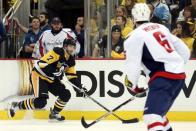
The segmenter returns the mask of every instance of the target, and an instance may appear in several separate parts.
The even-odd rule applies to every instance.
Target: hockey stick
[[[85,92],[81,89],[76,86],[70,82],[68,81],[66,81],[66,82],[76,89],[82,92],[84,92],[85,96],[92,100],[94,102],[107,111],[118,119],[123,123],[133,123],[138,122],[138,119],[137,118],[133,118],[131,119],[125,120],[121,118],[112,111],[108,109],[96,100],[90,96]],[[84,117],[81,118],[84,119]]]
[[[116,110],[120,109],[123,105],[125,105],[131,101],[133,101],[136,97],[144,95],[146,92],[141,92],[143,93],[140,93],[130,98],[115,108],[111,111],[103,115],[92,122],[88,124],[85,120],[84,117],[82,117],[81,122],[84,127],[87,128],[93,125],[103,119],[104,119],[111,114],[113,114]],[[131,123],[135,123],[139,121],[138,118],[133,118],[131,121]]]

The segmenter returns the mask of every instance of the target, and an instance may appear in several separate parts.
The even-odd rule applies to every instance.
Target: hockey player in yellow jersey
[[[69,100],[71,96],[70,90],[66,89],[66,88],[64,84],[62,84],[60,80],[62,79],[65,73],[70,82],[80,88],[84,91],[86,91],[86,89],[82,86],[80,82],[77,78],[75,67],[75,59],[71,54],[75,51],[76,45],[76,41],[75,41],[71,39],[65,39],[63,43],[63,48],[56,47],[43,56],[39,61],[35,62],[35,64],[31,74],[31,81],[34,92],[34,98],[25,100],[20,102],[12,102],[11,106],[8,110],[9,115],[10,117],[14,117],[17,110],[28,110],[41,109],[45,107],[47,103],[47,99],[49,98],[48,93],[49,92],[53,94],[53,95],[58,97],[54,105],[53,110],[52,108],[49,115],[49,119],[53,119],[56,120],[61,121],[65,119],[65,117],[60,115],[59,112],[61,112],[64,107]],[[81,93],[83,92],[78,92]]]

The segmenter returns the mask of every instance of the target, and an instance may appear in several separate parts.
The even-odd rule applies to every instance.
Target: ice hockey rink
[[[114,121],[102,120],[88,128],[87,129],[82,126],[80,121],[72,121],[68,120],[63,122],[54,123],[56,122],[49,122],[46,120],[26,120],[20,121],[22,120],[15,121],[11,121],[3,120],[5,121],[0,121],[0,131],[106,131],[110,130],[115,131],[147,131],[147,130],[144,123],[142,122],[131,124],[123,124],[119,121]],[[173,128],[174,131],[196,131],[196,122],[171,122],[171,124]]]
[[[75,96],[75,92],[72,88],[67,86],[69,88],[73,95],[72,99],[68,102],[63,114],[67,118],[64,122],[56,123],[52,123],[47,120],[49,108],[52,107],[56,99],[55,97],[51,96],[46,108],[46,111],[30,112],[32,111],[17,113],[16,119],[8,120],[6,112],[4,110],[7,106],[7,101],[2,104],[2,109],[0,105],[0,131],[147,131],[145,123],[142,121],[138,122],[140,123],[123,124],[118,120],[111,118],[112,120],[105,119],[100,121],[87,129],[82,126],[80,119],[83,115],[89,123],[106,113],[102,108],[90,99],[85,99]],[[171,120],[171,126],[173,127],[173,131],[196,131],[196,89],[194,84],[195,82],[195,73],[196,62],[190,61],[189,65],[187,65],[188,71],[187,70],[188,75],[186,92],[182,91],[172,108],[168,115],[169,120]],[[131,97],[127,90],[124,90],[124,93],[120,96],[116,98],[109,96],[108,91],[112,91],[113,93],[118,92],[120,88],[112,87],[111,83],[108,82],[110,81],[106,79],[104,91],[105,97],[100,97],[100,93],[101,87],[97,87],[96,91],[91,96],[105,106],[110,110],[114,109],[116,107]],[[118,115],[125,119],[132,118],[142,118],[143,107],[145,103],[145,98],[138,98],[123,106],[120,110],[116,111]],[[17,80],[14,78],[19,78],[18,73],[14,74],[17,76],[11,78],[13,71],[19,68],[13,68],[11,65],[15,65],[13,63],[18,66],[18,63],[14,62],[9,63],[6,61],[2,64],[0,64],[8,67],[10,65],[10,68],[8,68],[10,72],[9,79],[1,75],[1,84],[0,89],[3,90],[0,94],[0,100],[5,98],[18,91],[19,87],[14,87],[17,83],[12,83],[7,80]],[[105,78],[108,78],[108,72],[112,72],[120,68],[119,61],[108,61],[107,65],[114,65],[104,69],[100,69],[100,71],[104,70],[107,75]],[[89,63],[88,69],[94,68],[93,65],[97,65],[97,67],[104,67],[102,61],[86,62],[83,63]],[[90,79],[85,77],[84,80],[87,85],[93,85]],[[114,79],[119,79],[120,82],[123,83],[123,78],[117,75]],[[95,71],[93,76],[99,76],[99,72]],[[86,67],[86,65],[82,65],[80,62],[80,67]],[[2,70],[2,74],[8,73]],[[15,101],[19,99],[14,98]],[[6,69],[2,67],[0,69]],[[86,70],[81,68],[80,70]],[[6,62],[9,64],[6,65]],[[189,81],[194,80],[191,82]]]

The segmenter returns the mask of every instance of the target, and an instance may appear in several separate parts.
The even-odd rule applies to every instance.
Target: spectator
[[[161,2],[161,0],[153,0],[152,5],[154,6],[154,10],[153,15],[157,17],[161,20],[162,24],[169,28],[170,30],[171,22],[171,15],[169,9],[167,5]]]
[[[4,26],[1,20],[0,21],[0,45],[1,43],[5,38],[6,33],[5,30]]]
[[[183,13],[184,21],[188,21],[192,19],[193,17],[193,13],[195,12],[193,12],[191,7],[190,6],[186,6],[188,7],[185,7]]]
[[[178,17],[177,21],[183,21],[188,18],[185,18],[185,16],[184,15],[187,15],[184,13],[184,10],[186,8],[191,14],[190,14],[192,18],[192,19],[196,19],[196,13],[195,13],[196,12],[196,0],[191,0],[191,5],[190,6],[187,6],[179,13],[179,17]],[[186,7],[187,7],[187,8]]]
[[[25,33],[28,33],[29,29],[30,28],[26,27],[20,23],[19,19],[16,17],[13,18],[13,19],[16,23],[19,28]]]
[[[169,0],[168,5],[169,8],[171,13],[171,29],[173,30],[176,24],[177,19],[180,11],[179,6],[179,0]]]
[[[40,22],[40,30],[43,32],[47,30],[50,30],[51,28],[49,24],[49,17],[47,13],[45,12],[41,12],[39,16]]]
[[[39,16],[40,24],[40,31],[43,32],[52,28],[50,26],[48,23],[49,19],[48,18],[48,14],[45,12],[41,12]],[[21,24],[18,18],[15,17],[14,19],[19,27],[24,33],[29,33],[27,32],[31,30],[30,29]]]
[[[119,6],[116,8],[116,12],[115,17],[111,20],[111,24],[112,26],[115,25],[116,21],[118,16],[124,16],[125,17],[127,22],[126,21],[126,26],[127,26],[133,29],[133,23],[130,17],[127,16],[127,8],[126,10],[125,6],[121,6],[123,5]]]
[[[191,32],[189,26],[190,26],[189,23],[185,22],[183,22],[182,27],[182,33],[181,40],[183,40],[186,45],[187,45],[190,50],[191,54],[193,50],[193,46],[196,42],[195,39],[191,36]]]
[[[189,29],[191,33],[191,35],[195,40],[196,38],[196,29],[195,20],[190,20],[187,22],[189,25]]]
[[[148,4],[148,6],[151,12],[150,17],[151,15],[150,20],[150,22],[162,24],[162,22],[160,18],[154,15],[153,14],[154,10],[154,6],[152,4]]]
[[[116,25],[119,25],[121,28],[122,38],[124,38],[125,39],[129,33],[133,30],[131,27],[127,26],[126,22],[127,24],[127,19],[123,16],[118,16],[116,19]]]
[[[127,16],[131,18],[132,16],[132,12],[131,14],[132,9],[136,2],[134,1],[136,0],[125,0],[123,4],[123,1],[121,5],[124,5],[126,8],[127,12]]]
[[[79,58],[81,58],[85,55],[84,50],[84,18],[82,17],[78,17],[77,19],[77,23],[76,23],[74,32],[76,35],[77,39],[81,46],[80,51],[78,55]]]
[[[193,12],[193,17],[195,20],[196,16],[196,12],[195,14],[196,10],[196,0],[191,0],[191,5],[190,5],[193,10],[194,14]]]
[[[114,25],[112,28],[112,35],[111,33],[112,37],[111,43],[112,45],[111,58],[115,59],[124,58],[125,58],[124,54],[124,50],[123,46],[124,40],[121,36],[121,29],[119,25]],[[107,47],[107,36],[105,35],[104,37],[99,40],[98,44],[96,44],[94,49],[93,52],[93,57],[98,57],[100,53],[101,58],[102,57],[105,57],[105,53],[107,53],[105,51]]]
[[[176,28],[173,29],[172,34],[173,34],[178,37],[181,38],[182,34],[182,26],[183,22],[181,21],[176,23]]]
[[[33,58],[39,59],[45,55],[43,54],[45,54],[50,51],[55,47],[63,47],[63,41],[66,39],[72,39],[76,41],[76,52],[74,52],[74,55],[78,54],[80,49],[80,44],[79,44],[73,31],[70,30],[72,29],[63,29],[63,25],[59,17],[54,17],[51,22],[51,30],[47,30],[43,32],[36,44],[32,55]]]
[[[32,29],[29,30],[25,37],[25,38],[22,50],[20,53],[20,58],[31,58],[33,50],[34,50],[35,43],[37,42],[41,34],[40,27],[40,21],[38,17],[33,17],[32,20],[31,25],[32,23]]]

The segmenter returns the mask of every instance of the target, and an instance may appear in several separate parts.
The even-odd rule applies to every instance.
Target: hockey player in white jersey
[[[65,29],[63,29],[63,26],[61,21],[60,18],[56,17],[54,17],[51,22],[51,28],[53,29],[43,32],[36,44],[34,48],[34,50],[32,56],[34,58],[39,59],[45,55],[43,54],[45,54],[51,50],[55,47],[63,47],[63,43],[64,39],[72,39],[77,41],[76,44],[76,49],[74,53],[74,55],[77,55],[79,53],[80,49],[80,44],[77,40],[76,36],[72,30],[67,28]]]
[[[172,129],[166,116],[166,115],[185,83],[185,75],[184,66],[188,61],[190,56],[190,52],[187,46],[179,39],[170,33],[170,32],[165,26],[158,24],[149,22],[150,16],[150,11],[147,5],[143,3],[138,3],[133,7],[132,12],[133,18],[136,28],[129,36],[126,40],[124,44],[124,48],[126,52],[126,62],[125,66],[126,70],[125,84],[130,90],[134,95],[145,91],[145,89],[137,87],[137,84],[140,73],[142,66],[145,72],[150,78],[148,85],[149,85],[149,90],[144,110],[144,114],[143,116],[144,120],[147,125],[148,131],[172,131]]]

